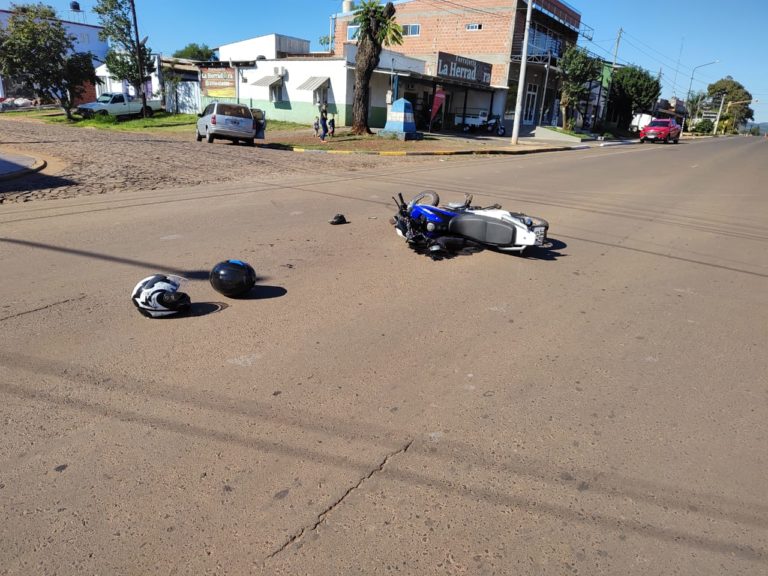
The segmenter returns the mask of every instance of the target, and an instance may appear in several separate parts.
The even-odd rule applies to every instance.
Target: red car
[[[667,143],[671,141],[677,145],[681,132],[681,128],[674,119],[654,119],[647,125],[640,130],[640,142],[644,144],[646,140],[651,141],[660,141]]]

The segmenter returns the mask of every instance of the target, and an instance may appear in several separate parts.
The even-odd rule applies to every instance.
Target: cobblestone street
[[[435,158],[389,157],[362,155],[335,155],[316,153],[295,153],[236,145],[223,141],[210,144],[195,141],[192,128],[188,137],[176,134],[165,136],[76,128],[26,121],[0,119],[0,148],[41,158],[48,162],[48,168],[38,175],[0,183],[0,203],[118,193],[122,190],[147,190],[195,186],[200,184],[235,181],[266,181],[314,171],[320,180],[325,175],[334,175],[371,168],[417,163],[435,162]]]

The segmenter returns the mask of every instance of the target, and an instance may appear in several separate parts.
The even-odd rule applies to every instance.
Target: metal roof
[[[301,90],[314,91],[316,90],[324,85],[329,82],[330,78],[328,77],[319,77],[311,76],[296,89]]]
[[[282,81],[282,77],[277,75],[269,75],[271,76],[266,76],[252,83],[253,86],[264,86],[269,87]]]

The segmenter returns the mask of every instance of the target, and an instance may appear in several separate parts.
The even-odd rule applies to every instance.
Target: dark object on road
[[[215,290],[224,295],[231,298],[236,298],[244,296],[252,289],[256,281],[256,275],[254,269],[248,264],[239,260],[228,260],[218,263],[212,270],[210,276],[210,283]]]
[[[343,214],[336,214],[329,222],[330,224],[335,225],[339,225],[348,223],[348,222]]]
[[[186,293],[178,291],[183,279],[179,277],[157,274],[144,279],[137,284],[132,293],[132,301],[141,314],[149,318],[159,318],[186,313],[192,304],[190,298]]]

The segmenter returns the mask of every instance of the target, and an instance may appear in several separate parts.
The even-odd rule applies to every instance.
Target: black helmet
[[[178,291],[183,278],[158,274],[144,279],[137,284],[132,293],[132,301],[142,315],[151,318],[158,318],[183,313],[189,310],[191,303],[189,296],[185,293]]]
[[[248,264],[239,260],[228,260],[218,263],[212,270],[210,276],[210,282],[213,288],[220,293],[228,297],[235,298],[246,295],[253,287],[256,281],[256,275],[254,269]]]

